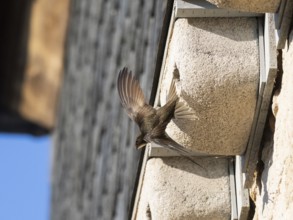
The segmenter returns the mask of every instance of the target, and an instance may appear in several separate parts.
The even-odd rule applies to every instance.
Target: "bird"
[[[136,148],[139,149],[146,146],[147,143],[154,143],[156,144],[174,151],[185,157],[197,165],[201,167],[190,155],[191,152],[172,139],[166,132],[166,128],[172,119],[189,119],[193,120],[196,118],[194,111],[183,102],[179,102],[179,98],[176,92],[176,79],[172,80],[166,104],[159,108],[155,108],[147,103],[146,101],[138,80],[133,76],[132,71],[130,71],[125,67],[119,71],[117,82],[117,88],[121,103],[130,118],[137,123],[141,133],[137,136],[135,144]]]

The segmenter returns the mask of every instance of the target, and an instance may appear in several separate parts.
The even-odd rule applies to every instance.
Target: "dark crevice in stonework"
[[[146,219],[151,220],[152,220],[152,215],[149,203],[146,208]]]
[[[275,80],[275,84],[273,92],[274,95],[276,93],[274,92],[280,91],[282,86],[283,69],[283,63],[282,50],[277,50],[277,76]]]
[[[176,64],[176,62],[174,65],[173,78],[179,81],[180,81],[180,73],[178,68]]]
[[[248,215],[247,220],[253,220],[255,212],[255,206],[256,208],[254,201],[250,198],[249,197],[250,207]]]

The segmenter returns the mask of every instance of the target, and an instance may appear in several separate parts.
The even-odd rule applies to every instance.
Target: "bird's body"
[[[157,109],[156,109],[145,102],[144,96],[138,82],[125,67],[119,74],[117,83],[118,87],[118,92],[123,106],[127,111],[130,118],[138,124],[141,133],[136,140],[136,147],[139,148],[144,147],[148,143],[155,143],[169,149],[177,151],[178,153],[187,157],[195,163],[189,155],[190,152],[172,139],[168,135],[165,130],[170,121],[175,117],[178,118],[194,118],[193,112],[187,107],[181,103],[179,105],[179,99],[176,93],[174,81],[172,82],[169,93],[167,103],[163,106]]]

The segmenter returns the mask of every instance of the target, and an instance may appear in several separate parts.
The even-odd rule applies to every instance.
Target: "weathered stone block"
[[[200,164],[205,167],[206,171],[195,165],[185,158],[173,157],[167,158],[155,158],[148,160],[137,213],[136,219],[142,220],[147,219],[174,220],[172,219],[189,220],[216,220],[229,219],[231,213],[229,180],[228,169],[228,163],[227,159],[217,159],[213,158],[197,159]]]
[[[220,8],[229,8],[241,11],[254,12],[263,12],[261,13],[270,12],[276,12],[278,9],[278,5],[279,7],[280,0],[269,0],[271,1],[265,0],[259,0],[255,1],[251,0],[206,0],[208,1]]]
[[[255,109],[259,77],[259,57],[257,23],[257,18],[192,18],[190,19],[178,19],[175,23],[172,36],[169,45],[165,69],[161,87],[161,103],[164,105],[168,92],[171,80],[174,74],[174,66],[178,67],[179,79],[177,86],[177,90],[180,94],[181,98],[184,99],[195,112],[197,117],[196,121],[186,120],[173,120],[167,128],[167,133],[175,140],[184,146],[193,150],[209,154],[232,155],[242,154],[245,150],[251,127]]]

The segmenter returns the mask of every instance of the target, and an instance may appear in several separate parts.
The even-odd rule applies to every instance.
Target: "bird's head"
[[[136,148],[139,149],[146,146],[147,142],[144,140],[144,136],[143,135],[139,135],[136,140],[136,144],[135,142],[136,146]]]

